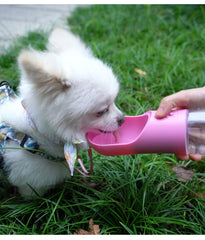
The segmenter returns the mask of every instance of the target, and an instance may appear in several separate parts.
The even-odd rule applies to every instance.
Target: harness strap
[[[5,86],[5,85],[9,87],[11,90],[12,88],[11,84],[7,81],[3,80],[5,81],[1,81],[0,84],[0,88],[1,86]]]
[[[26,133],[21,141],[20,145],[23,149],[24,147],[26,150],[32,153],[36,153],[35,149],[36,150],[38,150],[40,146],[39,145],[36,141],[34,145],[33,143],[32,149],[33,149],[35,150],[27,149],[26,148],[27,146],[27,144],[26,144],[29,140],[30,139],[31,139]]]
[[[20,145],[23,149],[24,145],[28,139],[28,135],[26,134],[25,134],[20,144]]]

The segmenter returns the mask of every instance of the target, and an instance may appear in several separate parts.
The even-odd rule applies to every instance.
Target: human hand
[[[194,110],[202,108],[205,108],[205,87],[201,87],[203,88],[197,88],[179,91],[179,92],[173,94],[166,97],[161,100],[160,104],[156,113],[156,117],[158,118],[162,118],[168,115],[172,110],[182,109],[186,109]]]
[[[201,87],[203,88],[199,88],[184,90],[181,91],[166,97],[162,99],[160,104],[156,113],[156,117],[158,118],[162,118],[166,116],[173,110],[183,109],[185,108],[194,110],[195,109],[205,108],[205,87]],[[196,155],[178,155],[177,157],[181,160],[187,160],[190,158],[194,161],[200,161],[203,157],[204,156],[194,154]]]

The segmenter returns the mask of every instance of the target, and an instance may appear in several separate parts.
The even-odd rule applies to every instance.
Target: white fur
[[[60,157],[64,157],[63,146],[65,142],[78,138],[85,141],[84,147],[88,147],[86,137],[86,132],[90,130],[116,131],[123,119],[122,112],[113,104],[119,89],[117,78],[114,75],[111,68],[101,61],[93,56],[91,50],[76,36],[71,33],[61,29],[57,29],[52,32],[47,45],[47,51],[43,52],[32,50],[22,52],[18,59],[21,75],[21,79],[19,88],[20,96],[16,99],[8,102],[0,106],[0,121],[4,120],[18,132],[23,132],[33,137],[38,143],[40,147],[52,155]],[[8,178],[11,183],[18,187],[20,193],[24,195],[30,195],[34,194],[32,188],[41,195],[47,190],[58,183],[62,182],[70,176],[68,168],[65,163],[54,162],[30,153],[24,150],[6,150],[4,157],[5,163],[5,167],[9,172]],[[28,111],[38,128],[38,132],[33,131],[26,120],[25,112],[21,104],[21,99],[24,99]],[[55,144],[56,137],[60,140],[61,144]],[[13,142],[9,142],[9,145],[19,147]],[[100,116],[99,112],[106,112]]]

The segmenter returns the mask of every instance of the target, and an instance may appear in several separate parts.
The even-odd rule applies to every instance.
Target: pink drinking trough
[[[87,137],[91,147],[99,153],[103,155],[111,156],[118,155],[138,154],[147,153],[168,153],[183,154],[187,154],[187,122],[188,110],[178,110],[170,113],[166,118],[160,119],[155,118],[156,111],[149,111],[141,115],[137,116],[126,116],[125,121],[118,131],[111,133],[89,132],[87,133]]]

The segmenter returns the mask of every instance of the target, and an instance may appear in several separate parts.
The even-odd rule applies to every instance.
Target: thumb
[[[184,90],[180,92],[176,93],[168,96],[162,99],[160,103],[158,110],[157,108],[156,117],[158,118],[162,118],[166,116],[173,110],[181,109],[182,108],[186,108],[187,106],[187,98]]]
[[[166,102],[162,100],[156,112],[156,118],[161,118],[165,117],[170,113],[173,108],[173,105],[169,102],[166,103]]]

